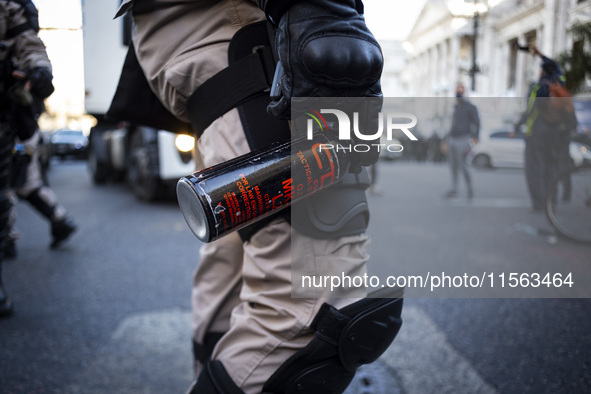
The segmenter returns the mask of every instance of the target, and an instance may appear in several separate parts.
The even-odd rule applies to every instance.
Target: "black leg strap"
[[[233,381],[229,375],[221,362],[217,360],[213,360],[205,365],[195,384],[193,385],[189,394],[244,394],[244,391],[239,388]]]
[[[218,332],[207,333],[204,339],[203,344],[200,344],[193,340],[193,352],[195,360],[199,361],[204,365],[210,360],[213,350],[219,339],[225,334]]]
[[[246,47],[249,52],[247,55],[235,60],[230,57],[230,65],[216,74],[201,85],[190,97],[187,104],[194,132],[198,138],[211,123],[231,109],[270,89],[274,67],[274,57],[270,45],[261,45],[255,41],[253,45]],[[265,38],[267,33],[266,22],[260,22],[248,25],[236,33],[230,45],[229,51],[231,55],[233,44],[243,36],[248,36],[251,31],[260,28]],[[247,45],[248,41],[240,42],[235,47]]]

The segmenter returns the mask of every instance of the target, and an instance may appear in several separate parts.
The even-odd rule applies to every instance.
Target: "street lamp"
[[[471,90],[475,92],[476,86],[476,76],[481,70],[477,63],[477,40],[480,23],[480,16],[481,12],[485,12],[489,9],[486,4],[480,4],[478,0],[464,1],[466,0],[448,0],[448,6],[454,18],[472,18],[473,24],[472,49],[471,66],[468,72],[471,78]]]
[[[469,71],[469,75],[471,76],[471,90],[474,91],[476,90],[476,74],[480,72],[480,70],[477,64],[477,39],[479,24],[479,14],[477,6],[477,0],[474,0],[475,10],[473,21],[473,28],[472,51],[472,65]]]

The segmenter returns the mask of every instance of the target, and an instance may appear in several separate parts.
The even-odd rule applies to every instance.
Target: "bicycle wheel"
[[[591,243],[591,168],[578,168],[562,174],[555,183],[550,191],[547,200],[546,213],[550,222],[559,234],[570,239],[578,242]]]

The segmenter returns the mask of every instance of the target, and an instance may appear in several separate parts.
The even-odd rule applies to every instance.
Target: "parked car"
[[[521,132],[517,133],[513,138],[511,135],[511,130],[493,130],[487,135],[482,136],[480,141],[472,148],[471,157],[471,162],[474,167],[483,168],[505,167],[524,168],[525,133]],[[570,147],[570,153],[574,166],[579,166],[583,163],[584,159],[591,157],[591,147],[578,142],[571,142]]]
[[[62,158],[69,156],[75,156],[79,158],[83,158],[85,157],[89,141],[88,139],[81,130],[75,130],[63,129],[61,130],[56,130],[51,137],[51,145],[52,155]]]

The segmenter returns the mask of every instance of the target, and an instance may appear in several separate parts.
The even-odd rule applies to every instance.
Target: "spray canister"
[[[341,144],[322,134],[315,134],[313,139],[300,138],[292,141],[273,145],[265,150],[252,152],[216,166],[199,171],[180,179],[177,185],[177,196],[180,207],[187,223],[195,235],[203,242],[210,242],[268,216],[291,205],[295,201],[315,193],[333,184],[346,174],[350,164],[347,153]]]

